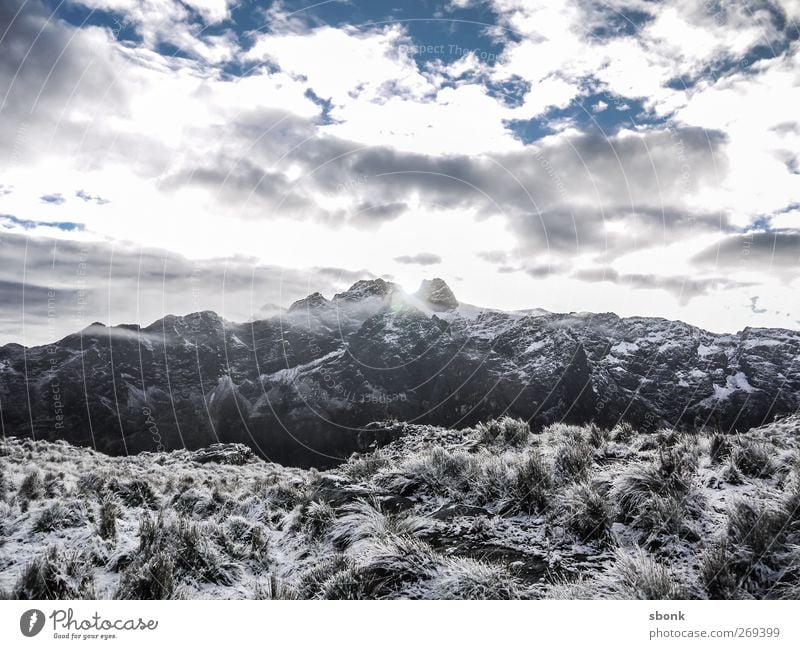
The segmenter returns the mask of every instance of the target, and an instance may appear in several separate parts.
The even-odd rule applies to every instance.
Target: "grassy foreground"
[[[243,445],[218,445],[209,449],[114,458],[70,445],[9,438],[0,442],[0,596],[14,598],[329,598],[503,599],[520,598],[800,598],[800,418],[795,416],[735,437],[712,432],[639,434],[624,423],[611,430],[557,424],[533,434],[525,423],[505,418],[461,431],[394,423],[384,425],[399,436],[395,441],[325,472],[287,468],[259,460]]]

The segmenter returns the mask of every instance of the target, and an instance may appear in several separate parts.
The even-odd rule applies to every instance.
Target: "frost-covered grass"
[[[322,598],[351,599],[400,598],[430,599],[603,598],[797,598],[800,593],[800,468],[797,451],[800,423],[797,417],[731,437],[714,432],[640,434],[625,423],[611,430],[557,424],[534,432],[523,422],[506,418],[459,431],[402,424],[403,437],[327,472],[286,468],[259,460],[241,446],[221,446],[197,454],[186,451],[115,458],[64,444],[11,439],[0,442],[0,596],[16,598],[246,598],[269,599]]]

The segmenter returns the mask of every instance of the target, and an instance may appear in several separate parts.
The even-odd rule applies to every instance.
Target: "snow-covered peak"
[[[296,301],[289,307],[288,312],[291,313],[313,310],[322,307],[328,306],[330,303],[320,292],[315,292],[306,297]]]
[[[415,296],[427,303],[435,310],[449,310],[457,308],[459,303],[453,292],[444,280],[440,278],[435,278],[431,280],[423,280]]]
[[[359,280],[346,291],[336,294],[333,299],[334,302],[339,301],[356,302],[371,297],[385,297],[390,295],[399,289],[396,284],[378,278],[370,280]]]

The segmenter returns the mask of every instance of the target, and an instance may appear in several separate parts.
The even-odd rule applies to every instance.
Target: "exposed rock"
[[[315,292],[306,297],[296,301],[290,305],[288,311],[292,313],[300,311],[305,311],[317,309],[329,305],[330,303],[320,292]]]
[[[448,310],[455,309],[459,304],[454,294],[445,281],[439,278],[435,278],[431,280],[423,280],[421,285],[415,295],[436,310]]]
[[[451,520],[452,518],[466,516],[466,517],[485,516],[493,516],[491,512],[482,507],[464,504],[449,504],[443,506],[431,515],[432,518],[440,520]]]
[[[234,465],[243,465],[254,458],[254,454],[252,450],[243,444],[237,443],[218,443],[194,452],[191,456],[192,461],[202,464],[213,462],[221,464]]]

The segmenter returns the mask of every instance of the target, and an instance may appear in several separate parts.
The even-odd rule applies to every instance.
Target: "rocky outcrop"
[[[444,280],[437,278],[430,280],[423,280],[421,285],[415,295],[421,300],[429,305],[435,310],[451,310],[458,307],[459,303],[453,292]]]

